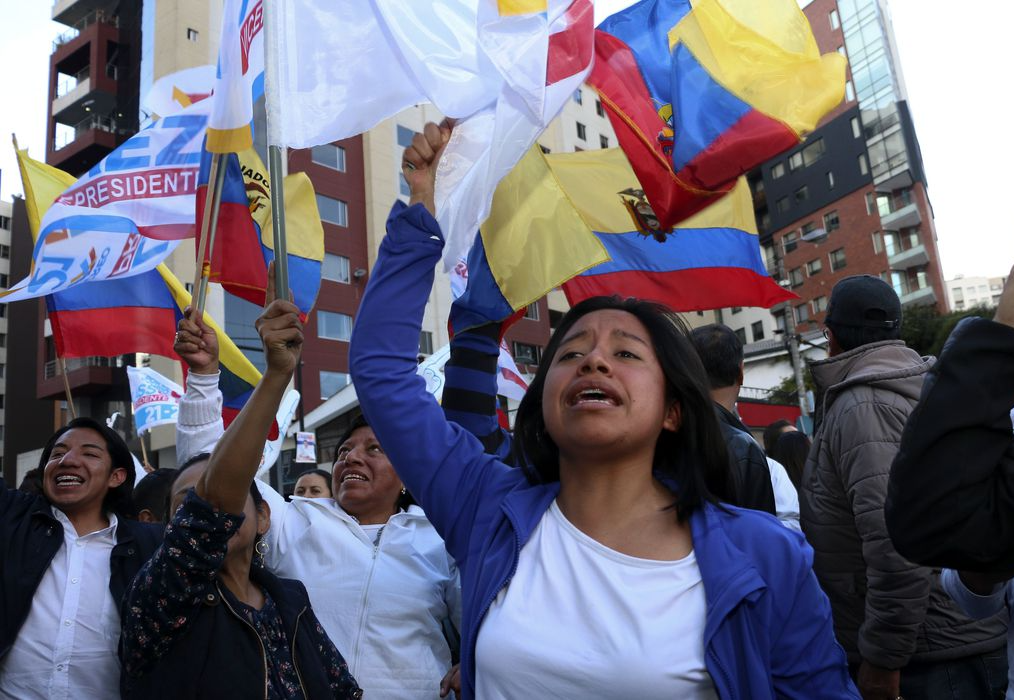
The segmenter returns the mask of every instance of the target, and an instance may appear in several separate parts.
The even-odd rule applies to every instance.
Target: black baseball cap
[[[825,322],[829,327],[842,326],[860,328],[871,328],[894,329],[900,327],[902,316],[900,299],[894,289],[879,277],[868,275],[855,275],[841,280],[832,289]]]

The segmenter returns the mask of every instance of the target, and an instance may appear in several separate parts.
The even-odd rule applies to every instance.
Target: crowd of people
[[[362,410],[336,444],[331,470],[302,473],[290,501],[255,477],[276,410],[299,361],[303,337],[298,308],[272,290],[257,325],[265,353],[266,372],[238,417],[224,430],[216,333],[189,312],[179,323],[174,348],[189,368],[176,431],[177,468],[159,468],[135,485],[132,458],[120,434],[86,417],[55,431],[23,488],[0,491],[0,699],[69,698],[516,698],[1014,698],[1007,677],[1014,567],[1014,282],[1004,291],[995,320],[969,319],[958,325],[938,361],[917,355],[900,339],[901,305],[891,286],[870,275],[845,278],[832,290],[825,323],[829,357],[811,364],[817,399],[813,440],[786,420],[769,425],[759,443],[735,412],[743,378],[743,347],[734,332],[718,323],[689,331],[677,315],[651,301],[598,297],[577,304],[559,321],[509,432],[498,424],[496,406],[497,359],[504,323],[454,302],[449,321],[454,331],[442,405],[432,399],[417,372],[417,342],[444,239],[434,217],[433,182],[450,126],[429,124],[404,152],[403,168],[412,201],[395,205],[355,325],[349,359]]]

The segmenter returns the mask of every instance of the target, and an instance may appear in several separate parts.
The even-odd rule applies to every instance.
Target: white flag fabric
[[[43,216],[33,254],[32,275],[0,294],[0,303],[44,296],[86,282],[126,277],[152,270],[176,248],[180,239],[194,237],[194,214],[201,149],[207,122],[208,100],[204,100],[175,115],[167,116],[128,139],[58,197]]]
[[[216,78],[214,85],[214,103],[207,130],[207,151],[215,153],[237,153],[253,148],[251,125],[253,118],[253,104],[263,89],[264,71],[264,0],[226,0],[223,9],[222,30]]]
[[[140,435],[156,426],[177,423],[179,403],[184,391],[182,387],[154,370],[146,367],[134,367],[128,366],[127,371],[130,387],[132,404],[137,433]]]
[[[269,143],[300,148],[328,143],[363,132],[407,107],[428,101],[447,116],[460,120],[437,171],[436,214],[446,238],[444,264],[449,271],[471,243],[480,223],[488,216],[494,188],[519,160],[586,77],[594,53],[592,0],[269,0],[265,28],[268,50],[266,79]]]

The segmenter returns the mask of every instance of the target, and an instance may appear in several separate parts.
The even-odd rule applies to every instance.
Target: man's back
[[[853,664],[863,659],[886,668],[900,668],[914,661],[956,658],[999,648],[1004,630],[999,619],[977,624],[960,615],[940,589],[938,576],[903,559],[894,549],[885,530],[883,510],[889,472],[905,423],[919,396],[924,376],[934,364],[932,358],[922,358],[897,339],[865,345],[810,365],[818,391],[818,427],[803,477],[800,499],[802,528],[815,551],[814,570],[831,602],[837,635]]]

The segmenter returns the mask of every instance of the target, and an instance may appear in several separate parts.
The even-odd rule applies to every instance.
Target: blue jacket
[[[461,663],[463,697],[474,698],[475,648],[479,627],[492,601],[515,573],[520,551],[558,492],[559,483],[530,484],[520,471],[485,453],[482,443],[462,427],[448,422],[416,373],[416,354],[422,317],[444,241],[437,224],[423,207],[396,204],[356,321],[350,353],[351,370],[363,412],[405,483],[425,510],[458,564],[462,577],[463,611]],[[690,517],[693,542],[707,597],[705,633],[706,664],[721,698],[859,698],[847,674],[845,655],[834,639],[829,605],[812,572],[812,552],[801,536],[789,531],[767,514],[706,504]]]

